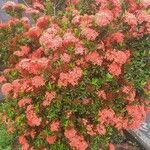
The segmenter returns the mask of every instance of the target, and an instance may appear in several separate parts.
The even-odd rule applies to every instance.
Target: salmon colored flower
[[[75,129],[71,128],[72,129],[66,129],[64,135],[65,133],[65,137],[69,140],[69,145],[74,148],[78,150],[86,150],[88,146],[87,142],[85,141],[82,135],[78,135]]]
[[[107,10],[101,10],[103,11],[99,11],[95,16],[95,20],[97,25],[101,27],[107,26],[113,19],[113,15],[111,11]]]
[[[104,90],[101,90],[97,92],[97,94],[99,98],[103,98],[105,101],[107,99],[106,94]]]
[[[21,46],[20,49],[22,50],[18,51],[15,51],[14,54],[15,55],[19,57],[25,56],[30,52],[30,48],[26,46]]]
[[[35,39],[39,38],[42,32],[40,28],[38,27],[33,27],[31,28],[30,28],[28,32],[25,34],[28,36],[34,39]]]
[[[54,144],[54,143],[56,140],[56,136],[48,136],[46,139],[46,140],[48,143],[49,144]]]
[[[50,104],[52,101],[56,96],[56,92],[46,92],[44,101],[43,102],[43,106],[45,106],[45,107],[49,105],[50,105]]]
[[[126,23],[132,27],[136,27],[138,23],[137,20],[136,16],[134,14],[127,12],[125,15],[124,20]]]
[[[109,150],[115,150],[115,146],[113,144],[109,144]]]
[[[26,111],[26,115],[27,121],[29,126],[33,127],[38,126],[41,124],[42,119],[38,117],[33,109],[33,105],[28,105]]]
[[[34,2],[33,4],[33,8],[41,10],[44,10],[44,6],[40,3],[38,2]]]
[[[62,61],[66,63],[69,63],[71,58],[70,55],[69,55],[66,53],[65,53],[60,56]]]
[[[60,126],[60,122],[58,121],[53,121],[50,126],[50,130],[53,132],[58,131]]]
[[[6,78],[4,76],[0,76],[0,84],[6,81]]]
[[[126,94],[125,99],[126,100],[129,102],[133,102],[135,99],[136,93],[134,89],[132,88],[134,87],[129,86],[125,86],[122,88],[122,92]]]
[[[66,85],[70,84],[74,86],[78,84],[78,80],[80,79],[82,75],[82,71],[81,68],[77,67],[76,66],[73,70],[67,73],[61,73],[58,81],[58,85],[61,87],[62,86],[68,86]]]
[[[81,34],[87,38],[89,40],[94,41],[99,34],[97,34],[99,33],[94,30],[90,28],[83,28]]]
[[[32,100],[29,98],[24,98],[22,99],[18,102],[18,106],[21,107],[23,107],[27,104],[31,104]]]
[[[37,26],[40,28],[44,28],[48,25],[50,18],[47,16],[43,16],[39,18],[38,18],[36,23],[36,27]]]
[[[108,69],[109,73],[110,73],[114,76],[118,76],[122,73],[121,68],[121,66],[116,63],[111,63],[113,64],[108,65]]]
[[[104,125],[100,124],[99,123],[96,127],[96,129],[99,135],[105,135],[106,134],[106,130]]]
[[[88,63],[88,61],[91,62],[95,65],[97,65],[101,66],[103,61],[103,58],[96,52],[91,52],[93,53],[88,53],[90,54],[86,55],[85,59]]]
[[[13,88],[12,84],[8,83],[6,83],[2,85],[1,90],[2,94],[5,96],[7,96],[13,89]]]
[[[36,88],[38,88],[44,85],[45,85],[45,81],[44,81],[43,77],[39,76],[34,76],[36,77],[33,77],[32,81],[32,85]]]

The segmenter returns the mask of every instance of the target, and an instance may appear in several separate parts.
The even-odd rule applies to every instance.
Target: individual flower
[[[99,122],[102,124],[107,123],[108,124],[112,124],[113,126],[115,117],[115,112],[111,109],[104,109],[100,111],[99,112]]]
[[[33,8],[37,10],[39,9],[40,10],[44,10],[44,6],[40,3],[38,2],[34,2],[33,4]]]
[[[45,97],[45,98],[42,104],[44,105],[42,106],[46,106],[50,105],[50,104],[52,101],[56,96],[56,92],[46,92]]]
[[[43,77],[39,76],[36,76],[32,78],[32,85],[36,88],[38,88],[44,85],[45,85],[45,81],[44,81]]]
[[[31,104],[27,106],[26,112],[26,116],[28,125],[32,127],[39,126],[41,123],[42,119],[37,116],[33,108],[33,104],[32,106]]]
[[[98,97],[103,99],[106,100],[107,98],[107,96],[104,90],[99,90],[97,93]]]
[[[113,144],[109,144],[109,150],[115,150],[115,146]]]
[[[58,26],[56,25],[52,25],[51,28],[49,28],[44,32],[40,38],[40,44],[44,46],[44,48],[49,49],[51,49],[55,51],[56,50],[61,47],[62,47],[63,42],[62,38],[58,35],[59,30],[60,30]]]
[[[86,65],[86,63],[84,59],[82,57],[80,60],[79,58],[76,62],[77,66],[82,66]]]
[[[92,15],[88,15],[86,14],[80,17],[80,27],[82,28],[87,27],[91,27],[94,19],[94,16]]]
[[[94,30],[90,28],[83,28],[81,32],[81,34],[87,38],[89,40],[94,41],[99,34],[97,34],[99,33]]]
[[[150,7],[150,1],[148,0],[142,0],[141,4],[142,8],[143,6],[145,10],[146,9]]]
[[[74,138],[77,133],[76,129],[75,131],[74,128],[70,128],[70,129],[65,130],[64,135],[69,139],[73,138],[73,136]]]
[[[42,32],[42,30],[38,27],[34,27],[30,28],[28,32],[25,34],[31,38],[35,39],[39,38]]]
[[[82,135],[78,135],[75,129],[73,128],[69,129],[66,129],[64,134],[65,136],[69,141],[69,145],[73,148],[77,149],[78,150],[86,150],[88,146],[87,142],[85,141],[83,136]]]
[[[41,58],[44,52],[44,48],[41,47],[31,53],[29,56],[32,60],[33,58],[33,60],[38,58],[39,60]]]
[[[83,46],[83,44],[79,42],[80,43],[76,43],[75,46],[75,54],[78,55],[82,55],[87,53],[87,49]]]
[[[27,46],[21,46],[20,49],[22,50],[18,51],[16,51],[15,50],[14,55],[17,55],[19,57],[25,56],[30,52],[30,48]]]
[[[99,135],[105,135],[106,134],[106,130],[104,125],[100,124],[99,123],[96,127],[96,130]]]
[[[29,93],[27,92],[33,92],[33,90],[34,90],[32,85],[31,80],[27,79],[25,79],[21,81],[21,87],[20,85],[17,87],[19,87],[21,92]],[[18,89],[18,88],[17,88],[17,89]]]
[[[16,66],[17,70],[22,73],[24,73],[25,70],[27,73],[37,75],[41,73],[41,71],[42,71],[47,68],[49,63],[49,59],[45,58],[31,59],[24,58],[26,59],[22,59]]]
[[[2,7],[2,9],[9,10],[15,7],[16,5],[16,3],[11,1],[7,1]]]
[[[11,1],[8,1],[5,3],[4,4],[2,7],[2,9],[5,9],[7,11],[15,10],[16,9],[20,9],[24,10],[25,8],[26,7],[21,4],[15,3]]]
[[[128,115],[132,118],[128,121],[128,125],[127,128],[130,129],[138,129],[140,127],[141,123],[145,121],[146,115],[145,106],[143,105],[139,106],[137,105],[133,106],[135,105],[129,105],[126,107],[126,111],[127,109]]]
[[[118,64],[121,65],[125,64],[128,60],[130,56],[130,51],[129,50],[123,51],[118,51],[114,49],[115,50],[108,50],[105,55],[105,58],[108,60],[113,61],[113,62]]]
[[[103,11],[99,11],[95,16],[95,21],[98,26],[103,27],[109,25],[107,24],[111,24],[110,23],[113,19],[113,13],[112,15],[111,11],[107,10],[101,10]]]
[[[66,63],[69,63],[71,58],[69,54],[65,53],[60,56],[62,61]]]
[[[78,80],[81,78],[83,71],[82,72],[81,68],[77,67],[76,66],[73,70],[67,73],[60,73],[59,80],[58,79],[58,84],[60,87],[63,86],[68,86],[66,85],[70,84],[74,86],[78,84]]]
[[[135,101],[136,92],[135,91],[133,87],[129,86],[125,86],[122,88],[122,92],[126,94],[125,100],[126,100],[131,103],[131,102]]]
[[[6,81],[6,79],[3,75],[1,76],[0,77],[0,84]]]
[[[128,120],[123,118],[124,117],[118,116],[120,117],[117,117],[114,119],[115,125],[114,124],[115,128],[117,128],[118,130],[125,129],[126,129],[128,125]]]
[[[25,137],[24,135],[20,136],[19,137],[19,142],[22,146],[21,149],[24,150],[28,150],[30,146],[28,143],[28,142]]]
[[[91,136],[95,136],[96,134],[96,132],[94,130],[94,125],[90,124],[86,119],[82,119],[82,121],[85,127],[86,127],[87,133],[88,134]]]
[[[88,105],[89,104],[91,100],[89,98],[86,98],[82,99],[82,104],[84,105]]]
[[[149,19],[150,21],[150,16],[147,12],[143,10],[139,10],[138,12],[137,10],[136,16],[138,23],[141,24],[144,22],[150,22]]]
[[[108,69],[109,73],[113,75],[114,76],[118,76],[122,73],[121,66],[119,64],[115,63],[110,63],[112,64],[108,65]]]
[[[132,27],[136,27],[138,23],[137,20],[136,16],[133,14],[128,12],[125,14],[124,21],[125,22]]]
[[[76,43],[80,40],[79,39],[75,37],[75,36],[72,32],[68,30],[64,35],[63,37],[63,41],[64,45],[67,45],[72,43]]]
[[[79,15],[75,15],[77,16],[74,16],[72,20],[72,24],[77,25],[79,25],[81,16]]]
[[[87,62],[91,62],[95,65],[97,65],[101,66],[103,61],[102,55],[101,57],[96,51],[93,52],[86,55],[85,59]]]
[[[124,39],[124,34],[120,32],[118,32],[111,34],[107,39],[107,43],[106,41],[107,44],[105,45],[110,45],[114,42],[119,43],[123,43]]]
[[[60,126],[60,122],[58,121],[53,121],[50,125],[50,130],[53,132],[58,131]]]
[[[36,23],[36,27],[37,26],[40,28],[44,28],[49,24],[50,18],[47,16],[43,16],[39,18],[38,18]]]
[[[13,87],[11,83],[6,83],[2,85],[1,90],[2,94],[5,96],[7,96],[13,89]]]
[[[98,44],[97,47],[98,50],[106,51],[104,42],[102,42]]]
[[[35,15],[39,15],[40,12],[36,9],[29,7],[27,7],[25,11],[26,14]]]
[[[46,139],[46,140],[48,143],[49,144],[54,144],[54,143],[56,140],[56,136],[48,136]]]
[[[35,129],[31,130],[29,134],[30,134],[31,138],[34,139],[36,135],[36,131],[34,130]]]
[[[31,104],[32,100],[33,99],[28,98],[24,98],[26,97],[22,98],[23,99],[19,100],[18,105],[19,107],[23,107],[27,104]]]

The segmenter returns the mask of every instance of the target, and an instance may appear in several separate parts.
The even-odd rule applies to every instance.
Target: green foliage
[[[15,49],[19,45],[15,45],[15,46],[16,47],[12,47],[13,43],[13,39],[17,37],[17,36],[21,36],[22,33],[26,31],[25,30],[22,23],[16,23],[16,24],[9,26],[6,28],[0,28],[0,42],[1,40],[0,47],[0,63],[1,67],[6,67],[9,63],[9,61],[12,56],[12,54]],[[29,42],[29,39],[19,38],[20,39],[16,42],[19,44],[23,44]],[[11,49],[13,48],[13,50]]]
[[[53,144],[50,148],[50,150],[70,150],[70,149],[66,143],[66,145],[61,141],[57,141],[57,142]]]
[[[150,36],[146,36],[143,38],[141,38],[137,40],[135,40],[128,42],[128,46],[133,50],[133,56],[130,63],[126,67],[125,74],[125,78],[132,82],[133,83],[135,88],[140,95],[143,91],[145,85],[147,81],[150,77]]]
[[[115,128],[111,126],[107,126],[107,132],[105,136],[109,138],[107,139],[112,142],[110,143],[118,144],[123,143],[125,139],[125,137],[122,131],[119,131],[115,129]]]
[[[90,150],[99,150],[101,147],[103,150],[107,150],[107,141],[108,141],[106,137],[104,136],[97,136],[93,137],[93,139],[91,141],[91,142],[90,146],[91,144]]]
[[[5,127],[3,122],[0,120],[0,150],[14,150],[13,146],[14,148],[14,146],[17,147],[18,147],[18,143],[16,142],[17,140],[17,134],[16,132],[12,133],[11,134],[7,132],[6,127]],[[9,108],[8,107],[10,108],[10,105],[9,107],[7,103],[2,104],[4,103],[1,103],[0,106],[0,111],[3,112],[1,111],[5,111]],[[11,113],[9,110],[9,114],[11,118]],[[19,149],[14,149],[17,150]]]
[[[0,125],[0,150],[12,150],[11,146],[13,141],[13,136],[10,136],[7,132],[4,126],[2,125]]]
[[[55,1],[48,0],[44,0],[45,7],[44,12],[45,14],[55,16],[60,14],[62,10],[63,12],[65,8],[65,0],[53,0]]]

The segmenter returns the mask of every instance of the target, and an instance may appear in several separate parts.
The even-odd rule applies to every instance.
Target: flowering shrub
[[[23,150],[39,150],[58,149],[65,150],[74,149],[81,150],[92,149],[90,150],[108,149],[113,150],[115,141],[114,136],[122,132],[122,130],[138,128],[145,118],[147,110],[149,112],[150,84],[150,71],[148,67],[148,59],[150,44],[150,16],[149,11],[150,5],[149,1],[144,0],[140,2],[137,0],[95,0],[85,3],[88,7],[83,9],[84,1],[80,0],[67,0],[65,9],[58,13],[55,12],[56,6],[55,1],[43,1],[31,2],[31,7],[13,3],[8,1],[3,7],[12,17],[7,23],[1,23],[0,27],[2,44],[1,49],[7,50],[4,55],[7,55],[7,66],[0,78],[2,84],[1,91],[5,97],[6,109],[1,112],[13,122],[11,128],[17,131],[19,138],[19,142]],[[28,18],[23,16],[22,13],[31,15],[33,17],[32,24]],[[52,11],[50,11],[49,5],[54,6]]]

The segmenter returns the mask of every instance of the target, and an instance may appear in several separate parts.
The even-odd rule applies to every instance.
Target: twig
[[[54,16],[56,16],[56,7],[55,3],[53,7],[54,11]]]
[[[24,4],[28,7],[30,7],[25,0],[23,0]]]

